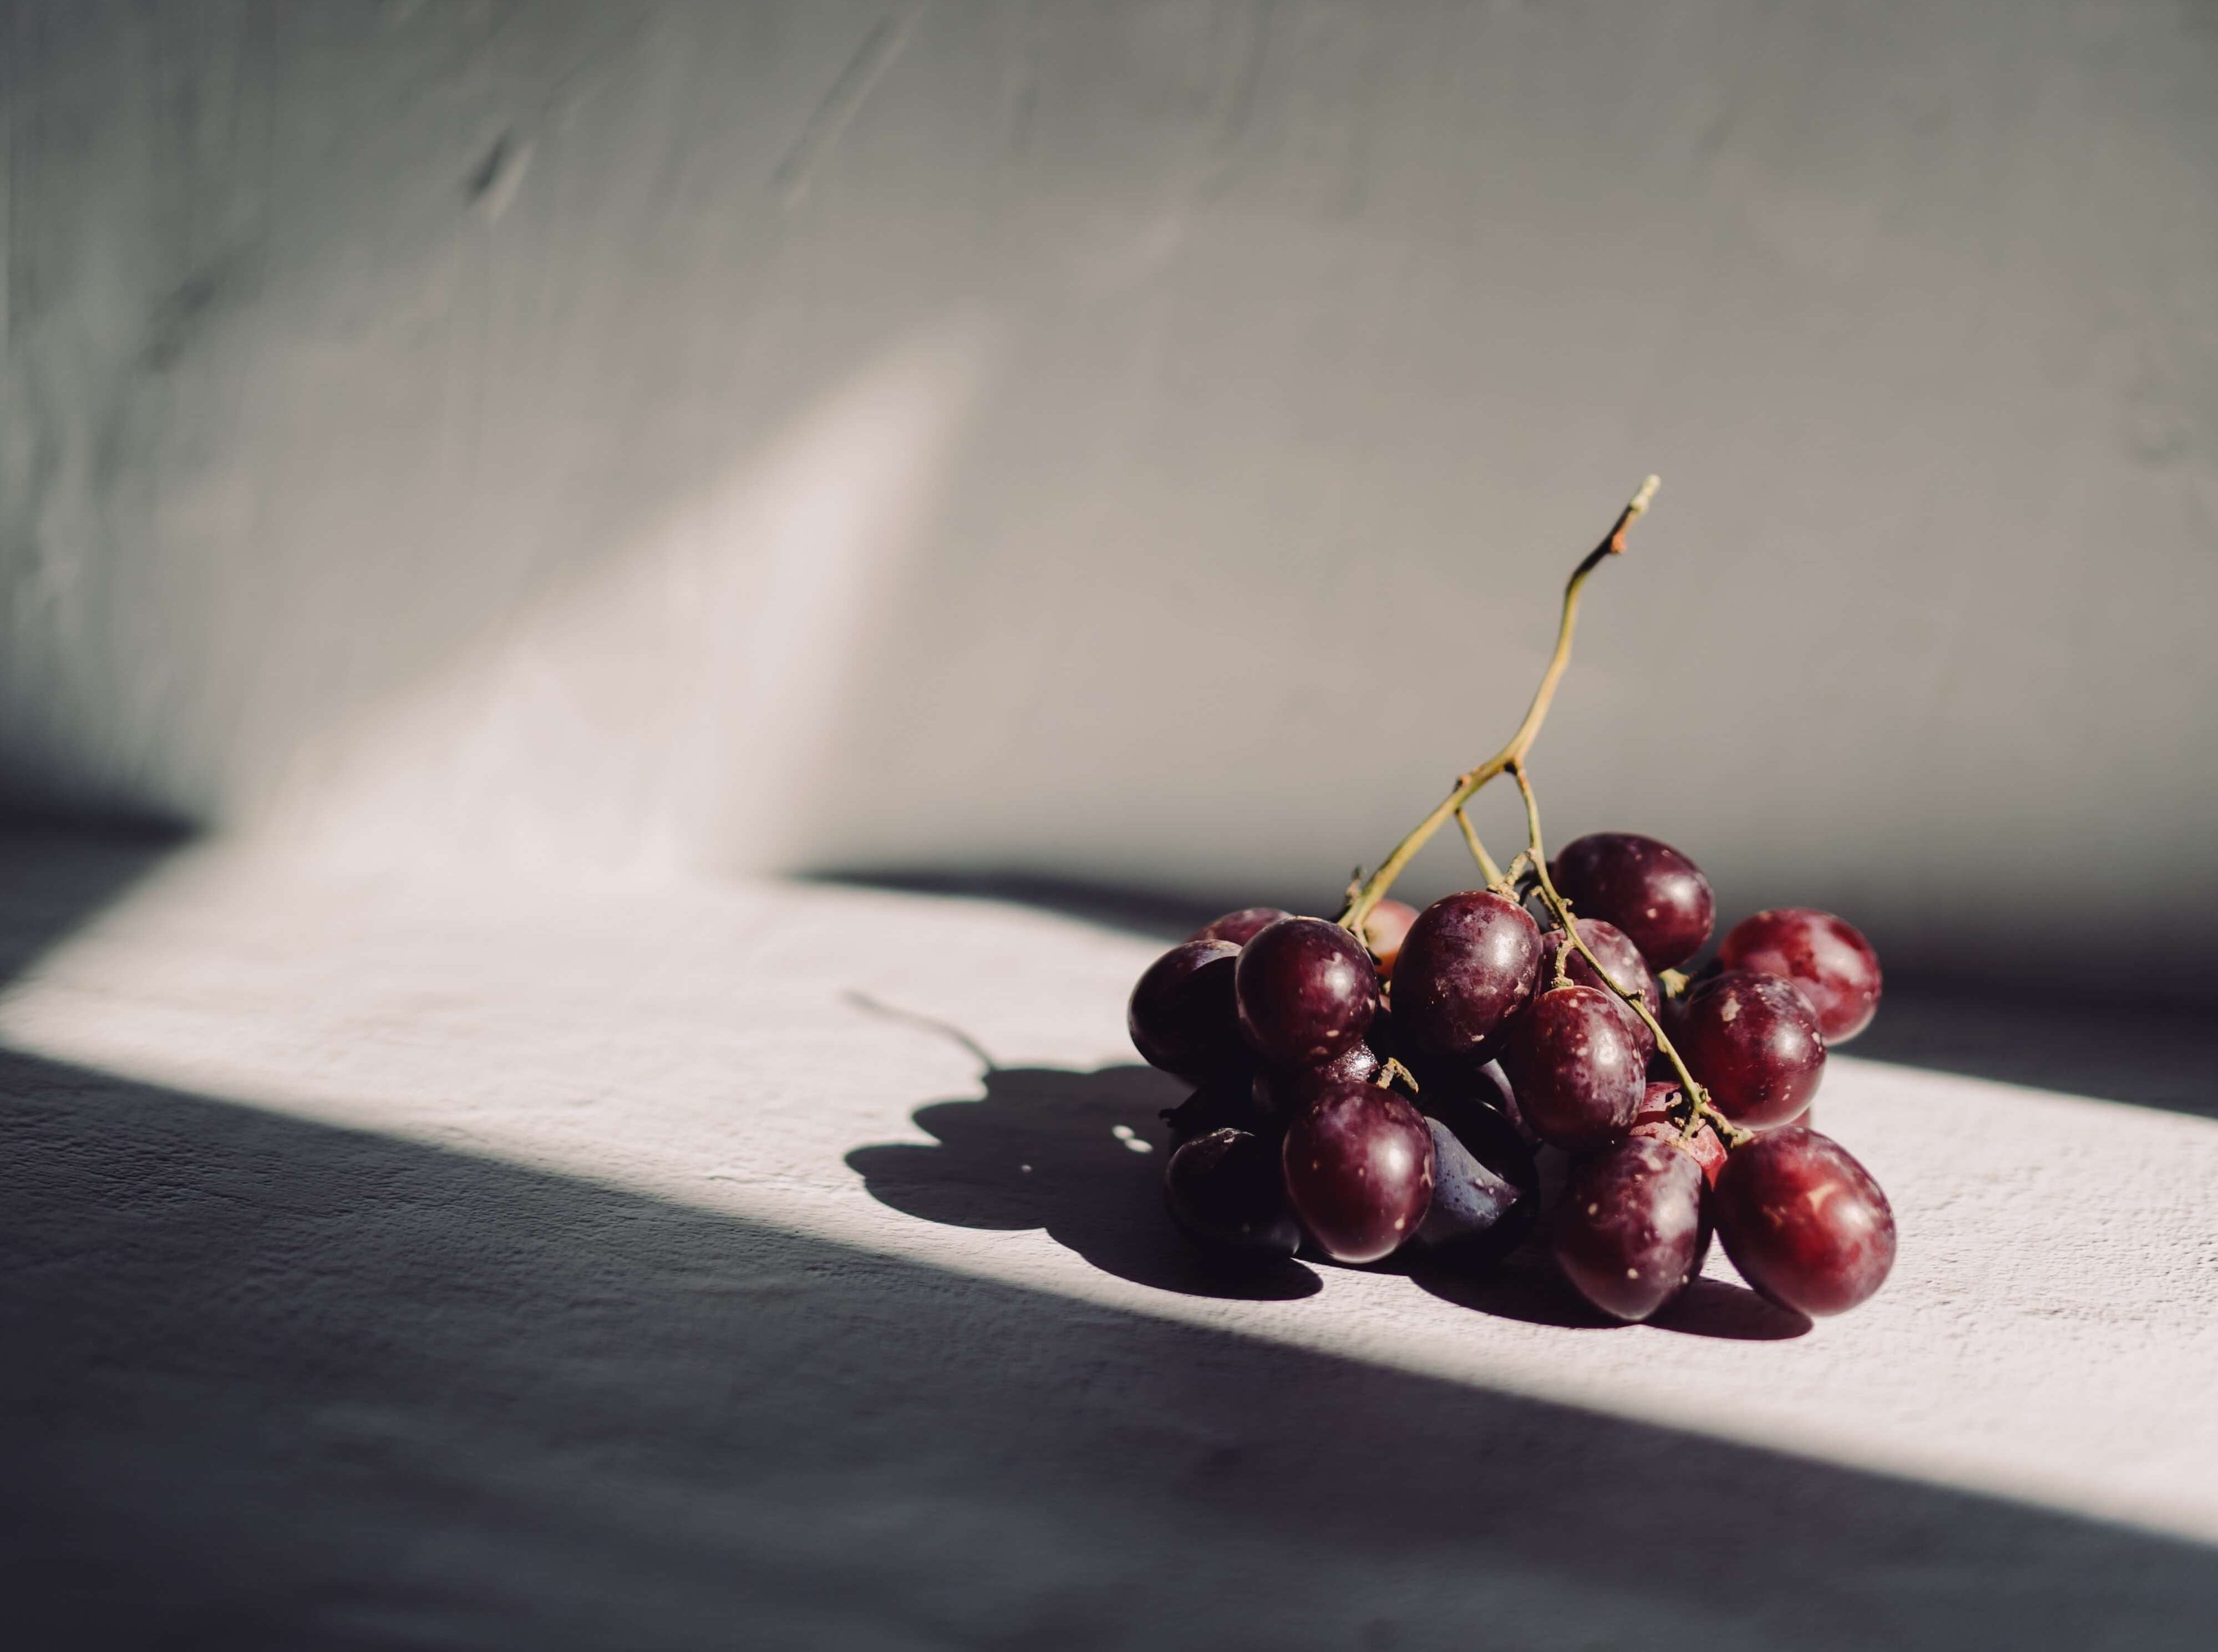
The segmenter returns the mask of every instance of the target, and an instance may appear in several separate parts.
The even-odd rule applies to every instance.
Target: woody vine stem
[[[1575,568],[1565,585],[1556,645],[1528,710],[1507,744],[1490,758],[1458,777],[1447,797],[1405,835],[1377,869],[1352,887],[1339,924],[1360,937],[1365,920],[1413,857],[1452,816],[1458,816],[1478,790],[1526,756],[1546,718],[1557,687],[1569,663],[1582,590],[1586,580],[1602,561],[1626,550],[1625,535],[1632,523],[1645,511],[1661,483],[1658,476],[1650,475],[1627,503],[1604,538]],[[1484,869],[1489,863],[1466,819],[1460,823]]]
[[[1661,484],[1652,473],[1629,500],[1600,543],[1577,564],[1565,585],[1555,647],[1525,716],[1503,747],[1482,764],[1458,777],[1447,798],[1406,834],[1374,872],[1353,882],[1339,924],[1361,938],[1366,920],[1412,858],[1452,816],[1488,885],[1515,897],[1526,877],[1564,933],[1568,948],[1575,949],[1648,1028],[1681,1082],[1682,1098],[1678,1109],[1682,1135],[1693,1136],[1707,1119],[1727,1147],[1740,1146],[1750,1135],[1730,1123],[1692,1075],[1660,1024],[1639,994],[1616,981],[1603,966],[1577,928],[1570,902],[1554,888],[1546,862],[1535,796],[1523,762],[1540,731],[1570,659],[1583,585],[1603,560],[1625,552],[1626,529],[1646,510]],[[1468,802],[1485,785],[1505,772],[1511,776],[1521,795],[1527,825],[1527,848],[1513,859],[1507,875],[1496,868],[1465,811]]]
[[[1706,1117],[1726,1147],[1738,1147],[1752,1137],[1730,1122],[1692,1075],[1658,1021],[1637,991],[1622,985],[1602,963],[1574,923],[1571,904],[1552,885],[1543,849],[1535,796],[1521,759],[1508,768],[1521,793],[1527,821],[1528,852],[1538,893],[1564,931],[1569,948],[1575,948],[1608,987],[1631,1008],[1654,1036],[1658,1051],[1669,1061],[1682,1086],[1682,1135],[1693,1137]]]

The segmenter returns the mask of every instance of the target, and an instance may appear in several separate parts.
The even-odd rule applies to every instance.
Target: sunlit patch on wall
[[[994,329],[967,318],[903,341],[817,399],[767,443],[735,455],[727,473],[585,574],[527,605],[458,659],[325,740],[309,778],[287,788],[251,827],[311,856],[350,863],[493,856],[517,869],[574,866],[647,874],[699,867],[779,867],[789,862],[852,661],[870,647],[885,597],[929,529],[995,353]]]

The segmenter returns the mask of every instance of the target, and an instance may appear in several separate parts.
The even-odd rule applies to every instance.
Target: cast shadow
[[[1948,1073],[2208,1117],[2218,1117],[2218,1095],[2206,1077],[2218,1061],[2218,1011],[2206,996],[2165,997],[2109,983],[2035,992],[1980,974],[1890,969],[1880,1011],[1871,1028],[1840,1049],[1845,1056]],[[1030,906],[1168,944],[1225,911],[1252,904],[1301,905],[1299,897],[1265,890],[1221,890],[1206,900],[1159,888],[1004,871],[972,873],[871,868],[823,873],[819,881],[960,899],[995,900]]]
[[[1416,1286],[1439,1299],[1495,1317],[1566,1329],[1629,1332],[1639,1328],[1624,1325],[1595,1310],[1565,1281],[1538,1238],[1531,1238],[1490,1271],[1477,1274],[1419,1259],[1406,1270]],[[1681,1334],[1727,1340],[1764,1341],[1791,1340],[1808,1333],[1813,1327],[1807,1318],[1777,1307],[1738,1283],[1703,1276],[1645,1324],[1649,1327]]]
[[[1316,1267],[1340,1266],[1305,1248],[1300,1259],[1256,1270],[1230,1271],[1205,1259],[1179,1235],[1162,1211],[1161,1175],[1171,1144],[1159,1112],[1182,1099],[1182,1086],[1154,1069],[1128,1063],[1090,1071],[1041,1067],[997,1067],[967,1034],[856,995],[857,1003],[872,1012],[925,1024],[971,1051],[985,1068],[979,1096],[925,1103],[910,1116],[934,1142],[888,1142],[855,1148],[844,1160],[878,1202],[924,1222],[992,1232],[1039,1229],[1103,1271],[1141,1284],[1194,1296],[1290,1301],[1322,1290]],[[1536,1234],[1497,1264],[1478,1271],[1406,1252],[1365,1271],[1401,1273],[1433,1297],[1491,1316],[1570,1329],[1628,1329],[1591,1309],[1564,1279]],[[1738,1340],[1780,1340],[1806,1334],[1812,1323],[1728,1281],[1703,1278],[1648,1324],[1676,1333]]]
[[[1017,1231],[1038,1228],[1106,1272],[1141,1284],[1192,1296],[1279,1301],[1315,1294],[1322,1284],[1311,1269],[1291,1260],[1258,1270],[1229,1271],[1209,1265],[1174,1228],[1162,1209],[1161,1178],[1171,1143],[1158,1113],[1183,1098],[1177,1081],[1143,1066],[1119,1065],[1089,1072],[1041,1067],[987,1067],[977,1097],[933,1101],[916,1108],[912,1118],[935,1142],[890,1142],[858,1147],[845,1158],[878,1202],[920,1220],[973,1229]]]
[[[2218,1005],[2153,994],[2039,993],[1948,977],[1906,974],[1888,979],[1885,998],[1870,1028],[1840,1049],[1847,1056],[1948,1073],[2205,1117],[2218,1117],[2218,1095],[2209,1078],[2218,1061]]]
[[[183,827],[155,820],[88,822],[0,813],[0,987],[25,972],[45,953],[123,894],[187,842],[189,835]]]
[[[959,872],[895,868],[852,868],[814,874],[808,881],[953,899],[995,901],[1032,907],[1167,944],[1190,934],[1221,913],[1263,901],[1232,894],[1201,900],[1157,888],[1010,871]]]
[[[2218,1595],[2209,1547],[2085,1518],[1001,1284],[548,1172],[0,1051],[0,1531],[8,1646],[691,1651],[723,1647],[1280,1648],[1563,1646],[1945,1652],[1986,1645],[2205,1649]],[[1700,1536],[1657,1563],[1658,1532]],[[1065,1098],[1100,1075],[1061,1074]]]

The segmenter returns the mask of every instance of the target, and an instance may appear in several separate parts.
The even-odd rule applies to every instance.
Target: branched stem
[[[1339,920],[1342,926],[1360,936],[1364,920],[1414,857],[1451,816],[1458,814],[1481,788],[1522,758],[1538,734],[1570,658],[1582,587],[1595,568],[1608,557],[1624,553],[1626,529],[1646,510],[1661,482],[1651,474],[1629,500],[1602,541],[1575,567],[1565,585],[1556,645],[1526,715],[1502,749],[1475,768],[1459,777],[1447,798],[1404,836],[1384,862],[1354,891]]]
[[[1490,888],[1502,882],[1502,874],[1486,851],[1465,811],[1459,807],[1455,812],[1455,818],[1487,887]]]
[[[1547,869],[1535,796],[1521,758],[1505,765],[1521,793],[1527,821],[1529,859],[1541,898],[1563,930],[1568,943],[1558,961],[1559,984],[1572,947],[1587,960],[1599,978],[1630,1007],[1648,1029],[1679,1079],[1688,1109],[1681,1127],[1682,1135],[1692,1137],[1706,1117],[1728,1148],[1738,1147],[1751,1137],[1732,1123],[1712,1101],[1706,1090],[1694,1078],[1656,1018],[1636,991],[1621,985],[1603,965],[1577,928],[1570,903],[1556,890]]]

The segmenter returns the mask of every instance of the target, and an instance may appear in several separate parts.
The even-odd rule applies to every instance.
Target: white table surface
[[[1591,1324],[1535,1265],[1475,1287],[1298,1264],[1243,1296],[1198,1271],[1155,1207],[1168,1081],[1131,1065],[1122,1002],[1153,941],[1022,906],[822,885],[528,883],[466,872],[337,875],[237,847],[145,857],[17,836],[0,893],[0,1310],[9,1332],[6,1577],[35,1644],[141,1644],[184,1627],[218,1645],[604,1646],[2194,1646],[2218,1645],[2218,1123],[1837,1055],[1818,1111],[1890,1191],[1903,1236],[1894,1278],[1864,1310],[1809,1328],[1750,1296],[1725,1263],[1659,1326]]]

